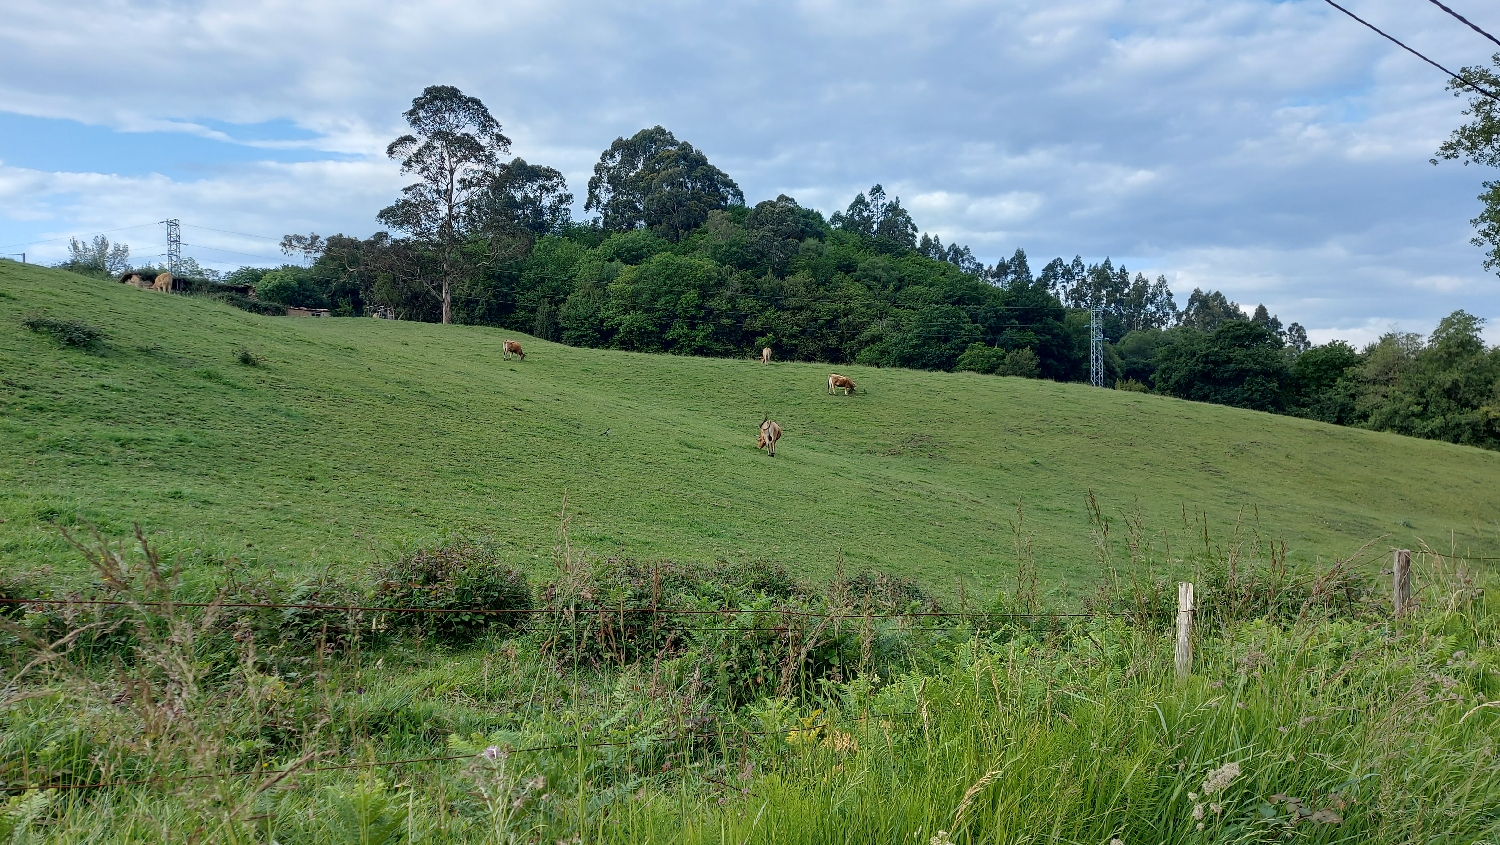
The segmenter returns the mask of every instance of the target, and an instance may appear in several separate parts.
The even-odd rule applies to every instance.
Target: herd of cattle
[[[767,417],[761,422],[757,439],[757,449],[765,449],[770,457],[775,457],[776,444],[783,434],[779,424]],[[827,382],[829,395],[833,395],[836,389],[842,389],[845,396],[851,395],[856,389],[854,381],[848,377],[837,373],[831,373]],[[507,339],[502,341],[502,360],[508,360],[513,357],[524,362],[525,355],[519,342]],[[760,359],[763,364],[770,364],[772,356],[772,349],[768,347],[762,349]]]

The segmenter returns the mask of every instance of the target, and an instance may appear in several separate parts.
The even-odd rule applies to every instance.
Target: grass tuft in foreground
[[[900,615],[938,612],[919,584],[862,572],[815,589],[763,564],[717,570],[565,556],[557,580],[535,586],[529,623],[496,627],[466,647],[437,627],[393,628],[382,611],[353,608],[399,570],[451,575],[461,560],[487,561],[472,544],[420,552],[339,586],[350,603],[287,616],[287,608],[254,608],[294,588],[261,574],[188,589],[141,535],[130,545],[85,544],[107,608],[32,605],[4,627],[3,655],[10,668],[0,740],[4,825],[50,842],[436,842],[925,843],[1028,842],[1489,842],[1500,834],[1500,629],[1493,601],[1461,560],[1422,570],[1418,611],[1396,620],[1352,565],[1299,578],[1262,550],[1197,561],[1203,608],[1192,676],[1176,679],[1169,630],[1154,612],[1136,612],[1155,587],[1108,578],[1091,613],[1070,617],[1036,605],[1023,566],[1012,590],[988,603],[946,607],[953,617]],[[1300,602],[1250,602],[1268,588]]]

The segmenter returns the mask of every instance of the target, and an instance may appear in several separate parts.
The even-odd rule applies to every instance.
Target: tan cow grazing
[[[155,277],[152,287],[153,290],[161,292],[172,292],[175,279],[171,272],[164,271]]]
[[[767,420],[762,421],[757,440],[757,449],[766,449],[769,456],[774,458],[776,445],[782,434],[782,429],[776,422]]]
[[[766,347],[761,350],[761,362],[768,365],[771,361],[772,355],[772,348]]]
[[[851,379],[845,376],[837,374],[830,374],[828,381],[828,390],[829,394],[833,394],[836,388],[842,388],[846,396],[850,395],[855,389],[856,385]]]
[[[520,360],[524,361],[525,355],[519,342],[508,340],[503,340],[503,347],[502,358],[507,360],[513,355]]]

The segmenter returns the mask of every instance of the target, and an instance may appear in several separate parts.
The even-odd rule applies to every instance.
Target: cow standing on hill
[[[155,277],[152,285],[152,289],[159,292],[173,292],[175,279],[171,272],[162,272]]]
[[[856,385],[851,379],[845,376],[837,374],[830,374],[828,381],[828,390],[829,394],[833,394],[836,388],[842,388],[846,396],[850,395],[855,389]]]
[[[513,355],[524,362],[525,355],[519,342],[508,340],[503,340],[502,360],[507,360]]]
[[[757,449],[766,449],[769,456],[774,458],[775,454],[776,444],[782,434],[781,428],[776,422],[765,419],[761,424],[757,442]]]
[[[772,352],[771,348],[766,347],[761,350],[761,362],[764,364],[768,364],[771,362]]]

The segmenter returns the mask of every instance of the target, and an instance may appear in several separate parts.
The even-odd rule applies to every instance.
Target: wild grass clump
[[[533,605],[531,588],[525,574],[501,562],[493,548],[470,540],[459,540],[438,547],[417,550],[383,566],[375,573],[374,599],[380,606],[415,611],[388,615],[392,627],[414,630],[451,644],[465,643],[494,630],[521,629],[530,621],[527,615]]]
[[[258,367],[264,363],[264,359],[255,353],[246,346],[240,346],[236,351],[235,358],[240,364],[250,367]]]
[[[107,338],[106,333],[101,329],[80,319],[64,319],[41,314],[30,314],[23,318],[22,326],[36,333],[49,335],[61,345],[86,349],[92,348]]]

